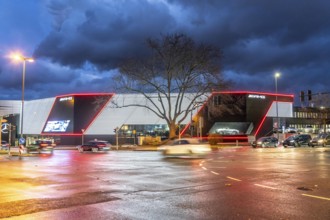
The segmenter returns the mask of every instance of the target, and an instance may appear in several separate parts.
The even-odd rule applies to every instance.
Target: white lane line
[[[258,186],[264,188],[272,189],[277,190],[277,188],[264,185],[259,184],[255,184],[253,185]]]
[[[212,171],[210,172],[214,174],[216,175],[219,175],[219,173]]]
[[[238,181],[242,181],[242,180],[228,176],[227,177],[227,178],[233,180]]]
[[[266,168],[247,168],[245,169],[254,170],[266,170]]]
[[[202,168],[202,169],[207,170],[207,168],[203,167]]]
[[[306,194],[301,194],[304,196],[315,198],[319,199],[326,200],[330,201],[330,198],[317,196]]]

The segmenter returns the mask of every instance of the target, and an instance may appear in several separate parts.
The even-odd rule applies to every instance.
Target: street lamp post
[[[81,129],[82,133],[82,145],[84,145],[84,135],[85,129]]]
[[[278,107],[278,90],[277,79],[280,77],[280,73],[276,72],[274,76],[275,76],[275,82],[276,98],[276,113],[277,133],[276,131],[277,135],[277,139],[279,140],[279,122]]]
[[[22,80],[22,92],[21,109],[20,126],[20,138],[24,137],[23,136],[23,125],[24,107],[24,100],[25,82],[26,65],[26,61],[30,62],[34,62],[34,59],[31,57],[27,57],[20,55],[14,55],[12,56],[15,60],[19,60],[23,62]]]

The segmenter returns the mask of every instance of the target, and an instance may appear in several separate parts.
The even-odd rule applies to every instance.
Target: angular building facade
[[[90,94],[71,94],[42,99],[26,101],[24,105],[23,133],[27,140],[39,138],[51,138],[62,144],[75,145],[91,139],[101,139],[106,140],[114,144],[118,138],[124,143],[138,143],[139,137],[154,136],[166,138],[169,130],[165,120],[160,118],[149,109],[137,106],[137,104],[148,105],[149,100],[141,95],[135,94],[92,93]],[[214,92],[207,95],[202,103],[196,104],[195,108],[178,128],[178,134],[205,138],[209,135],[214,133],[222,135],[224,139],[246,141],[261,136],[267,135],[276,127],[285,126],[285,120],[293,116],[293,95],[264,93],[249,91],[228,91],[226,92]],[[7,101],[7,106],[15,106],[5,115],[20,115],[20,101]],[[182,109],[186,109],[192,100],[188,93],[182,102]],[[17,138],[20,124],[19,125],[17,117],[15,123]],[[150,94],[151,100],[157,103],[158,96]],[[176,101],[175,93],[171,100]],[[0,112],[4,117],[4,112]]]

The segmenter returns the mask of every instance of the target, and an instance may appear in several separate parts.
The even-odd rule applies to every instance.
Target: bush
[[[211,145],[215,145],[219,143],[219,142],[223,142],[223,138],[222,135],[218,134],[211,134],[208,136],[209,144]]]

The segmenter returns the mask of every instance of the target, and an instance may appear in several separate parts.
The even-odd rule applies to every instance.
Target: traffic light
[[[304,91],[301,91],[300,94],[300,99],[302,103],[303,101],[304,103],[305,99]]]
[[[309,101],[312,100],[312,91],[310,90],[308,90],[308,99]]]

